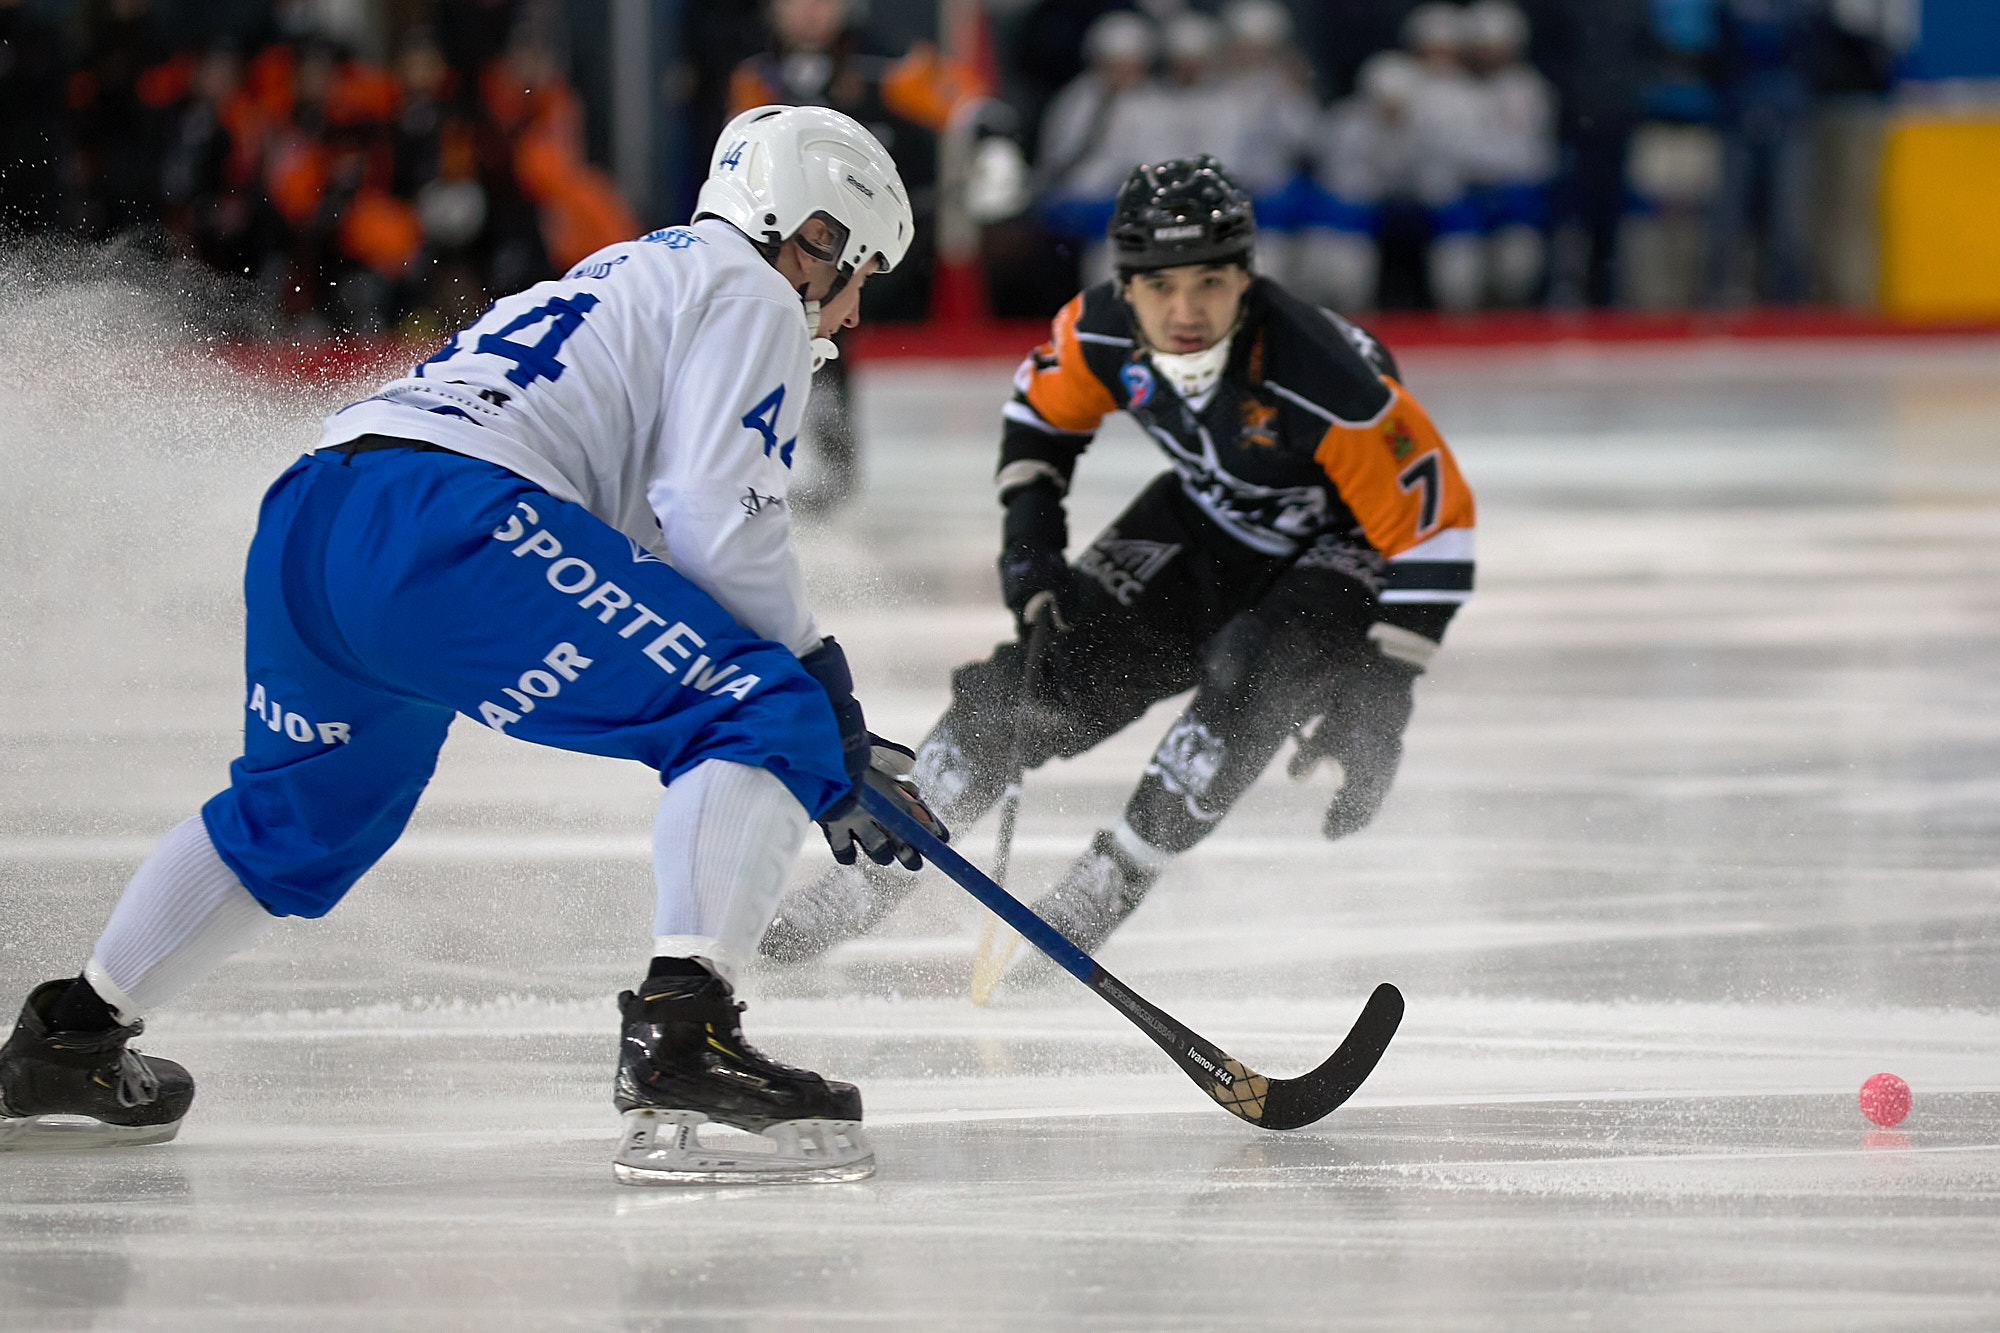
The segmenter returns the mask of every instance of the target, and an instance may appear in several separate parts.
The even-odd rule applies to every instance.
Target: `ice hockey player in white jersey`
[[[863,783],[936,825],[908,783],[909,753],[868,735],[842,651],[809,609],[789,532],[788,481],[814,361],[834,351],[820,333],[853,322],[864,282],[900,261],[912,240],[910,205],[890,158],[861,125],[826,109],[761,107],[735,118],[718,141],[694,222],[600,250],[563,277],[501,300],[410,374],[327,419],[320,447],[294,464],[267,492],[246,566],[246,730],[227,788],[164,838],[132,879],[80,976],[36,987],[0,1055],[0,1145],[153,1143],[173,1137],[194,1096],[185,1068],[130,1049],[142,1018],[253,941],[275,916],[322,917],[398,838],[428,779],[454,713],[527,741],[647,763],[666,785],[653,832],[657,906],[646,978],[620,998],[624,1030],[613,1099],[625,1122],[615,1172],[623,1182],[858,1179],[874,1171],[856,1088],[768,1060],[743,1041],[729,977],[766,929],[810,818],[820,822],[837,859],[920,864],[914,852],[862,813],[855,796]],[[731,1153],[701,1144],[704,1121],[765,1134],[777,1151]]]

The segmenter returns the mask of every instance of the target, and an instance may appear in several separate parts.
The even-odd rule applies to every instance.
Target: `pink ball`
[[[1896,1075],[1884,1072],[1870,1076],[1861,1086],[1858,1099],[1861,1112],[1872,1122],[1881,1126],[1893,1126],[1904,1120],[1911,1107],[1912,1095],[1908,1084]]]

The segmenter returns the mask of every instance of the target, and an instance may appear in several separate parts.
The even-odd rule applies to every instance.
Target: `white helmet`
[[[890,155],[862,125],[837,111],[820,107],[767,105],[749,110],[731,120],[716,143],[707,179],[697,197],[696,218],[709,214],[730,222],[754,242],[774,247],[795,236],[808,219],[822,215],[844,232],[839,249],[817,256],[836,262],[844,278],[879,256],[882,272],[901,262],[913,239],[914,223],[907,195]]]

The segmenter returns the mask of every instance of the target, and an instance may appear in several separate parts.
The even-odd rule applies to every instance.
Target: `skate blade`
[[[702,1142],[698,1130],[710,1120],[700,1112],[643,1108],[625,1112],[619,1149],[613,1160],[614,1175],[618,1183],[637,1186],[846,1183],[872,1177],[876,1164],[872,1147],[858,1122],[816,1119],[782,1122],[756,1135],[723,1127],[719,1141]]]
[[[0,1152],[64,1152],[153,1145],[174,1140],[182,1122],[143,1126],[116,1126],[85,1116],[64,1114],[0,1119]]]

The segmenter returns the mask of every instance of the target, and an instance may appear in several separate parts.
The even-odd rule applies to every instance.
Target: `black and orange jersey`
[[[1078,458],[1107,414],[1123,409],[1168,456],[1188,497],[1227,535],[1261,553],[1350,570],[1376,590],[1385,618],[1435,638],[1472,589],[1475,505],[1455,459],[1422,406],[1400,383],[1390,355],[1363,330],[1259,277],[1252,285],[1221,381],[1198,407],[1184,400],[1153,364],[1115,282],[1089,288],[1055,316],[1052,337],[1021,363],[1007,408],[998,479],[1002,495],[1045,476],[1066,490]]]

